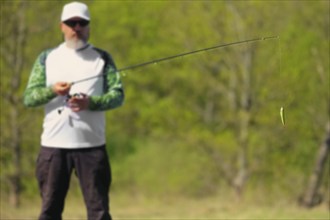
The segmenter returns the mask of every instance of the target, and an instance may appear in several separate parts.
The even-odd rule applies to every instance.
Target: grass
[[[305,209],[298,206],[295,203],[286,201],[278,202],[275,204],[253,201],[238,201],[229,196],[228,198],[221,196],[217,196],[200,199],[189,199],[181,197],[149,198],[143,196],[125,195],[123,194],[111,193],[111,211],[112,215],[115,220],[152,220],[187,219],[202,220],[220,220],[224,219],[231,220],[278,220],[329,220],[329,210],[326,205],[322,205],[313,209]],[[0,220],[36,220],[38,215],[40,204],[39,198],[28,199],[24,198],[20,208],[16,209],[12,207],[1,198],[1,209]],[[81,195],[74,195],[69,193],[63,215],[63,220],[82,220],[86,219],[85,208]]]

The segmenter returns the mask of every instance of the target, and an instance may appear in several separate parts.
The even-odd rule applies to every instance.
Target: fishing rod
[[[277,36],[271,36],[269,37],[264,37],[246,40],[240,41],[224,44],[214,46],[195,50],[170,56],[165,57],[156,59],[138,64],[133,65],[119,69],[116,72],[120,73],[121,72],[134,69],[143,67],[152,64],[158,63],[175,59],[181,57],[181,58],[185,56],[216,49],[221,48],[237,45],[241,44],[254,42],[267,40],[278,39],[280,38]],[[75,81],[71,82],[71,85],[79,83],[86,81],[103,76],[105,75],[103,74],[95,76],[94,76]]]
[[[264,37],[246,40],[245,40],[223,44],[205,48],[200,49],[187,52],[174,55],[156,59],[138,64],[133,65],[119,69],[115,72],[119,73],[125,71],[143,67],[148,65],[155,64],[166,61],[172,60],[177,58],[186,56],[198,53],[226,47],[242,44],[268,40],[279,39],[279,37],[277,36],[272,36],[268,37]],[[104,76],[105,76],[105,74],[101,74],[99,75],[85,78],[71,82],[71,86],[75,84],[87,81],[92,79],[97,78]],[[64,105],[63,107],[58,109],[58,112],[60,115],[64,108]],[[69,95],[65,101],[66,104],[67,100],[71,98]],[[75,94],[72,96],[78,96],[81,94]]]

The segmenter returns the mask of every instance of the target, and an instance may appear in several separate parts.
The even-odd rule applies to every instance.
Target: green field
[[[220,195],[203,199],[171,198],[147,198],[143,196],[125,195],[112,194],[111,199],[111,208],[114,219],[122,220],[127,219],[194,219],[239,219],[243,220],[248,219],[258,219],[307,220],[329,219],[329,208],[324,204],[312,209],[305,209],[298,206],[295,202],[281,201],[275,204],[265,203],[260,202],[238,201],[231,197],[227,199]],[[25,198],[20,209],[15,209],[2,199],[1,206],[1,220],[18,220],[37,219],[39,210],[40,200],[36,198],[30,200]],[[84,204],[80,195],[74,196],[69,194],[67,200],[66,207],[63,216],[64,220],[75,219],[77,220],[86,219]]]

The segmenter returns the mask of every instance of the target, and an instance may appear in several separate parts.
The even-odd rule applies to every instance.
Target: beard
[[[86,45],[87,42],[85,40],[79,39],[67,39],[65,40],[67,47],[68,47],[72,49],[75,49],[76,50],[81,48]]]

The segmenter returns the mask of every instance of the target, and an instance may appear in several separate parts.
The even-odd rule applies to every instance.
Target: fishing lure
[[[281,107],[280,110],[280,114],[281,120],[283,127],[285,124],[285,116],[284,107]]]

